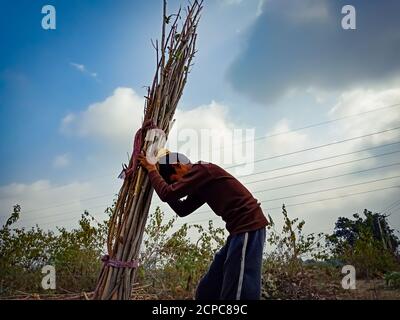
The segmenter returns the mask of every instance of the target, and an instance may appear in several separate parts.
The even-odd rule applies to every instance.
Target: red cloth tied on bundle
[[[152,129],[156,129],[157,127],[153,122],[152,120],[148,120],[143,123],[143,124],[141,128],[136,132],[134,139],[133,147],[133,151],[130,162],[131,165],[129,167],[125,164],[123,165],[123,169],[118,178],[123,179],[130,178],[132,175],[137,165],[137,156],[140,154],[143,141],[143,133],[147,130]]]

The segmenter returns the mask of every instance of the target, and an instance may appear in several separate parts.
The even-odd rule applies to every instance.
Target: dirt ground
[[[385,286],[385,280],[357,280],[356,285],[356,289],[352,290],[345,290],[341,287],[340,282],[331,282],[323,285],[319,288],[314,287],[313,293],[306,295],[287,296],[286,298],[278,298],[278,300],[291,300],[295,299],[304,300],[400,300],[400,289],[390,289]],[[93,294],[84,292],[80,293],[52,294],[32,294],[21,292],[15,296],[5,297],[0,297],[0,300],[90,300]],[[147,286],[138,287],[133,291],[132,300],[153,300],[164,299],[171,300],[175,298],[171,295],[157,296],[154,292],[151,287]],[[187,293],[181,296],[177,299],[191,300],[191,295]],[[274,298],[262,297],[266,300],[277,300]]]
[[[358,280],[356,284],[356,290],[348,290],[342,295],[338,295],[338,299],[343,298],[343,299],[372,300],[400,300],[400,289],[390,289],[385,286],[385,280],[369,280],[371,281],[363,280]]]

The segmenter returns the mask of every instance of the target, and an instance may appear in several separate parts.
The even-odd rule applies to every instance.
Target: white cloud
[[[319,22],[326,21],[329,17],[328,7],[329,3],[325,0],[320,0],[318,1],[312,0],[292,1],[278,0],[258,0],[257,7],[257,12],[256,17],[260,16],[265,11],[269,11],[274,12],[278,10],[281,12],[275,14],[279,14],[287,18],[291,22],[298,23]]]
[[[168,147],[172,150],[177,150],[188,155],[193,162],[198,160],[209,161],[227,167],[233,164],[244,164],[236,168],[233,172],[239,173],[240,172],[244,173],[253,170],[254,150],[254,142],[246,144],[244,142],[254,139],[255,135],[255,128],[246,127],[241,124],[234,123],[229,116],[229,107],[213,101],[209,104],[200,106],[188,111],[177,110],[176,115],[176,122],[169,136]]]
[[[343,117],[369,111],[380,108],[393,105],[400,102],[400,86],[391,88],[378,90],[372,89],[356,89],[345,92],[339,97],[338,102],[330,111],[330,116],[333,118]],[[340,132],[344,132],[347,137],[359,136],[396,127],[400,120],[400,115],[399,108],[388,108],[380,111],[368,113],[364,115],[351,118],[351,121],[343,121],[335,128]],[[386,143],[400,138],[399,130],[372,136],[361,140],[356,140],[352,146],[366,145],[370,144],[375,145]]]
[[[233,128],[234,124],[229,120],[229,108],[226,106],[216,102],[212,101],[209,105],[202,105],[187,111],[182,110],[178,109],[175,114],[177,128],[180,130],[185,129],[192,129],[198,131],[205,129],[215,129],[222,135]]]
[[[388,81],[394,81],[399,74],[400,67],[399,60],[392,53],[397,51],[395,38],[398,37],[399,20],[395,13],[400,9],[400,2],[393,1],[384,8],[385,13],[375,19],[370,19],[351,38],[336,30],[340,25],[341,14],[339,9],[347,3],[343,0],[332,1],[322,0],[305,0],[301,1],[285,0],[272,0],[263,5],[263,12],[246,34],[247,40],[227,71],[227,77],[233,89],[260,103],[270,105],[285,97],[288,91],[295,89],[303,92],[310,87],[327,90],[331,92],[338,92],[361,85],[381,85]],[[372,17],[377,10],[383,9],[376,3],[370,6],[359,6],[363,17]],[[314,66],[318,59],[319,67]],[[279,37],[275,36],[279,31]]]
[[[263,12],[263,8],[266,1],[267,0],[258,0],[256,15],[256,17],[260,16]]]
[[[237,5],[243,2],[243,0],[220,0],[218,1],[224,5]]]
[[[86,70],[84,65],[75,63],[72,63],[71,61],[70,65],[74,67],[78,70],[82,72],[84,72]]]
[[[398,150],[398,147],[392,146],[331,159],[269,173],[260,174],[256,177],[244,178],[243,181],[252,191],[256,191],[336,176],[335,178],[254,194],[259,200],[272,199],[337,187],[394,177],[400,174],[400,166],[392,166],[359,174],[340,176],[345,174],[398,163],[398,154],[381,157],[373,157],[378,154]],[[299,197],[263,203],[264,208],[280,207],[282,203],[289,204],[311,201],[327,198],[342,197],[334,200],[287,208],[291,217],[305,218],[307,225],[307,231],[330,231],[338,216],[345,216],[349,217],[356,212],[362,213],[365,208],[377,212],[383,209],[397,198],[398,190],[390,189],[346,197],[348,194],[368,191],[392,186],[400,184],[400,179],[396,178],[362,185]],[[270,138],[264,143],[263,148],[268,155],[272,156],[320,145],[331,142],[385,130],[398,126],[400,116],[399,107],[394,107],[353,117],[327,125],[310,130],[281,135]],[[328,119],[335,119],[393,105],[400,102],[400,87],[393,87],[385,89],[356,89],[345,92],[339,96],[337,102],[328,115]],[[276,159],[262,163],[257,171],[261,171],[328,157],[394,142],[400,140],[399,130],[365,138]],[[248,182],[337,164],[369,157],[373,158],[367,160],[334,166],[321,170],[311,171],[298,175],[291,175],[254,184]],[[274,134],[291,130],[288,120],[281,120],[269,134]],[[276,209],[269,212],[281,222],[281,209]],[[400,228],[400,221],[397,217],[393,217],[391,221],[393,227]]]
[[[300,2],[291,3],[290,10],[286,10],[288,15],[293,21],[301,23],[306,22],[324,21],[329,18],[329,14],[327,6],[327,2],[325,0],[317,2],[313,0],[304,0]]]
[[[250,4],[254,4],[256,7],[256,13],[255,17],[256,17],[260,16],[263,12],[263,10],[264,6],[267,1],[268,0],[246,0],[246,1],[246,5],[248,1]],[[223,6],[237,6],[243,4],[244,4],[245,1],[243,0],[217,0],[218,3]]]
[[[67,133],[98,139],[120,146],[121,150],[131,150],[132,137],[141,124],[144,101],[130,88],[119,88],[109,97],[101,102],[93,104],[82,112],[67,115],[62,122],[62,130]],[[229,164],[224,157],[221,161],[214,161],[201,146],[202,131],[207,130],[212,133],[211,142],[222,141],[230,138],[234,129],[245,128],[243,124],[236,123],[230,119],[229,107],[213,101],[209,104],[199,106],[190,110],[177,109],[175,116],[176,121],[169,137],[169,149],[186,153],[192,161],[203,160],[215,162],[229,168]],[[393,109],[354,118],[344,121],[335,122],[334,125],[310,131],[299,131],[273,137],[257,145],[256,158],[272,156],[358,135],[386,129],[399,120],[399,113]],[[338,215],[350,215],[365,208],[378,210],[394,197],[394,192],[388,191],[345,198],[332,201],[301,206],[289,209],[290,216],[305,218],[311,231],[321,231],[332,226]],[[371,155],[370,151],[360,154],[355,154],[267,174],[258,174],[249,178],[240,178],[250,190],[255,191],[337,175],[393,162],[396,158],[373,159],[294,176],[253,184],[247,184],[251,181],[352,160]],[[400,98],[399,90],[394,88],[385,90],[371,90],[361,89],[345,92],[339,98],[337,103],[328,116],[332,119],[392,104]],[[362,140],[315,150],[256,164],[256,172],[317,159],[360,149],[371,144],[377,144],[393,140],[394,136],[386,135],[375,140]],[[368,175],[351,175],[304,185],[300,185],[278,190],[254,194],[260,200],[277,198],[370,180],[395,175],[396,167],[383,171],[368,172]],[[279,206],[283,203],[289,204],[345,195],[349,193],[384,187],[397,181],[393,180],[302,197],[265,203],[264,208]],[[271,135],[292,130],[291,117],[280,121],[265,134]],[[276,217],[281,215],[280,210],[273,210],[272,214]],[[117,159],[118,154],[114,152],[116,164],[127,159]],[[224,146],[224,150],[232,151],[232,145]],[[236,175],[242,175],[234,169],[227,170]],[[233,157],[233,163],[241,163],[240,159]],[[215,144],[210,144],[216,154]],[[197,220],[195,215],[187,220]],[[94,157],[101,163],[102,157]]]
[[[76,116],[73,114],[69,114],[63,118],[62,121],[62,128],[66,128],[69,124],[73,122]]]
[[[0,225],[3,225],[12,211],[13,205],[18,204],[22,206],[20,221],[17,225],[24,226],[34,226],[36,223],[45,227],[64,226],[75,226],[81,215],[86,209],[99,218],[105,218],[104,210],[107,206],[112,204],[113,194],[117,189],[113,184],[103,184],[87,182],[73,182],[62,185],[56,185],[47,180],[39,180],[32,183],[13,183],[6,185],[0,186],[0,205],[2,209],[0,216]]]
[[[318,104],[322,104],[328,101],[328,99],[330,96],[331,92],[328,91],[321,88],[318,88],[310,86],[307,90],[306,88],[306,92],[312,96]]]
[[[53,167],[56,168],[62,168],[66,167],[70,165],[70,158],[69,154],[63,154],[56,156],[53,161]]]
[[[168,145],[171,150],[178,150],[187,154],[194,161],[202,160],[220,163],[227,165],[240,158],[240,148],[236,147],[236,154],[232,150],[232,138],[247,140],[246,132],[240,132],[242,136],[233,129],[243,128],[229,120],[228,107],[213,101],[208,105],[202,105],[187,111],[178,109],[175,114],[176,121],[169,135]],[[93,138],[103,143],[107,142],[109,147],[118,148],[117,154],[124,154],[123,150],[129,150],[132,146],[132,138],[141,125],[143,116],[144,99],[140,97],[131,88],[117,88],[112,95],[101,102],[95,103],[82,112],[69,114],[61,121],[61,131],[66,134]],[[222,143],[226,144],[222,153],[220,146]]]
[[[129,143],[132,139],[134,132],[140,127],[143,116],[144,98],[139,97],[136,92],[129,88],[117,88],[112,95],[101,102],[95,103],[89,106],[85,111],[78,113],[71,113],[62,119],[61,127],[61,131],[66,134],[88,137],[93,137],[104,141],[113,144]]]
[[[94,78],[98,78],[96,77],[98,76],[96,72],[93,72],[89,71],[85,65],[72,62],[70,62],[70,66],[74,67],[77,70],[82,73],[90,76]]]
[[[284,118],[277,122],[275,126],[271,131],[267,133],[267,136],[274,136],[270,139],[268,139],[265,145],[265,150],[268,150],[268,154],[280,154],[293,151],[294,149],[298,150],[304,148],[311,142],[307,134],[300,132],[292,132],[285,134],[280,135],[280,133],[284,133],[291,130],[290,123],[288,119]]]
[[[88,155],[89,159],[93,157],[101,169],[100,173],[96,171],[95,176],[115,172],[114,177],[109,176],[102,182],[75,182],[63,185],[56,185],[46,180],[42,180],[31,183],[14,183],[0,187],[0,204],[3,209],[1,218],[3,222],[12,210],[12,206],[17,203],[22,205],[22,214],[21,225],[28,226],[38,223],[47,226],[64,225],[69,226],[77,222],[81,213],[86,209],[102,218],[102,213],[107,204],[111,204],[112,194],[117,192],[122,181],[116,178],[119,168],[118,164],[126,159],[120,159],[119,155],[126,153],[111,152],[111,157],[115,157],[114,165],[110,167],[109,160],[96,154]],[[130,150],[132,146],[132,136],[142,123],[143,101],[131,88],[117,88],[112,95],[101,102],[92,104],[81,112],[68,114],[61,122],[61,129],[65,134],[109,142],[108,146],[117,145],[123,150]],[[240,127],[229,120],[229,108],[213,101],[209,104],[197,107],[187,111],[177,110],[176,115],[177,120],[170,136],[172,141],[174,134],[179,140],[179,145],[186,144],[186,147],[197,148],[197,141],[187,141],[187,130],[191,130],[200,135],[203,130],[213,130],[214,135],[211,142],[231,135],[233,129]],[[60,155],[54,159],[54,165],[60,166],[65,165],[69,159],[69,154]],[[203,158],[204,153],[199,153],[199,159],[191,160],[211,160]],[[159,199],[155,196],[154,203],[159,203]],[[228,150],[232,146],[228,144]],[[165,204],[163,208],[169,208]]]

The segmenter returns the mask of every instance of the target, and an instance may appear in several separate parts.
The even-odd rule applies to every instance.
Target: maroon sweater
[[[181,180],[170,185],[161,177],[157,170],[151,171],[149,175],[150,180],[157,194],[163,202],[167,202],[174,211],[181,217],[188,215],[206,203],[210,206],[213,211],[225,221],[227,229],[231,235],[240,233],[253,231],[265,227],[268,222],[262,211],[258,202],[244,186],[235,178],[223,169],[215,164],[198,162],[194,164],[189,172],[185,174]],[[180,199],[187,196],[185,200]]]

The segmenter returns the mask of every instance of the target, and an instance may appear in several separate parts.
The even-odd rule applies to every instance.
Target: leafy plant
[[[305,281],[307,277],[306,267],[303,261],[306,258],[312,258],[319,261],[327,257],[323,244],[324,234],[320,233],[316,235],[313,233],[305,235],[303,229],[306,221],[301,221],[297,218],[293,219],[289,218],[285,205],[282,206],[283,222],[283,226],[280,233],[275,228],[275,223],[269,216],[270,224],[267,229],[267,244],[271,247],[266,255],[264,262],[263,282],[264,284],[264,296],[267,298],[289,298],[304,297],[311,298],[316,296],[308,286],[309,282]]]
[[[56,275],[57,292],[93,290],[100,265],[100,257],[104,248],[107,231],[107,222],[97,223],[87,211],[83,213],[79,222],[79,228],[69,231],[64,228],[58,228],[57,232],[45,231],[37,226],[30,229],[12,227],[20,219],[21,207],[16,205],[10,217],[0,231],[0,288],[0,295],[13,294],[16,290],[24,292],[42,292],[41,281],[43,276],[41,272],[43,266],[50,265],[55,267]]]
[[[385,216],[377,213],[373,214],[369,210],[364,210],[365,219],[358,214],[354,214],[352,219],[341,217],[337,220],[334,233],[327,238],[328,240],[327,246],[331,249],[333,257],[355,267],[359,276],[368,278],[376,276],[382,276],[384,273],[397,270],[399,266],[396,255],[399,244],[399,239],[394,235],[394,231],[389,225]]]
[[[400,272],[390,272],[385,275],[385,281],[387,286],[391,288],[400,288]]]
[[[164,223],[165,215],[158,207],[155,212],[151,215],[145,231],[144,247],[142,251],[141,261],[142,261],[139,271],[139,280],[143,282],[150,282],[156,288],[159,295],[169,295],[175,297],[188,298],[192,298],[197,283],[202,275],[207,269],[214,256],[215,251],[225,243],[225,234],[223,229],[214,227],[210,220],[207,229],[200,225],[192,225],[184,224],[174,232],[175,217],[165,222]],[[194,235],[199,239],[195,242],[191,239]]]

